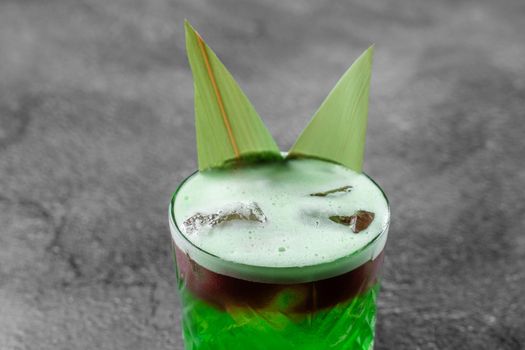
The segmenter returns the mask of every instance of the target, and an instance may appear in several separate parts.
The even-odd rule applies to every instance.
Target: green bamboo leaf
[[[361,172],[363,161],[367,122],[369,90],[373,52],[373,45],[357,59],[337,83],[289,152],[288,157],[312,157],[326,160],[341,164],[357,172]]]
[[[194,79],[196,131],[199,170],[224,166],[230,163],[244,163],[265,160],[276,160],[283,159],[275,142],[252,105],[228,71],[214,53],[186,20],[185,24],[187,53]]]

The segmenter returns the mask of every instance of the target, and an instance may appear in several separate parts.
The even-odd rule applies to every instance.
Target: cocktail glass
[[[198,247],[188,240],[177,225],[173,209],[177,194],[184,181],[175,193],[171,202],[169,218],[173,242],[174,261],[177,273],[177,284],[181,302],[183,334],[186,350],[321,350],[325,349],[342,350],[373,350],[376,314],[376,302],[380,281],[380,273],[388,231],[388,225],[367,245],[358,251],[332,262],[308,266],[286,267],[270,267],[246,265],[225,260]]]

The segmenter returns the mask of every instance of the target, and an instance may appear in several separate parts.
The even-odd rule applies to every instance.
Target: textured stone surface
[[[237,77],[284,150],[289,147],[341,73],[371,42],[377,43],[372,87],[366,170],[382,184],[392,201],[393,218],[381,296],[376,349],[525,349],[525,144],[525,3],[521,1],[346,1],[84,0],[1,0],[0,9],[0,349],[182,349],[167,222],[167,203],[178,182],[195,169],[192,81],[184,54],[182,18],[189,18]]]

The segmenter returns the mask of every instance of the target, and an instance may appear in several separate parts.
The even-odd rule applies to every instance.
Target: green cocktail
[[[387,200],[380,188],[367,176],[336,164],[312,159],[299,159],[232,169],[216,169],[194,174],[181,185],[173,198],[170,208],[170,222],[176,259],[178,286],[181,298],[184,340],[187,350],[286,349],[302,350],[337,349],[372,349],[380,268],[389,224],[389,210]]]
[[[186,48],[194,79],[196,135],[199,171],[185,180],[174,195],[170,207],[170,223],[182,310],[183,330],[186,350],[324,350],[372,349],[380,268],[390,219],[388,203],[381,189],[362,172],[373,48],[368,48],[343,75],[287,154],[282,154],[252,105],[226,68],[198,33],[186,22]]]

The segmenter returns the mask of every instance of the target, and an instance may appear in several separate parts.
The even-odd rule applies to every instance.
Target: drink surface
[[[366,254],[362,259],[357,259],[354,266],[347,266],[348,270],[376,257],[382,250],[386,236],[380,242],[376,239],[388,229],[389,211],[387,200],[378,186],[367,176],[338,165],[314,159],[301,159],[242,168],[199,172],[188,178],[179,189],[172,203],[174,220],[183,237],[194,246],[223,260],[245,265],[280,268],[309,266],[330,263],[345,257]],[[358,211],[373,213],[373,219],[366,228],[356,234],[351,227],[334,221],[331,217],[349,217]],[[365,251],[372,243],[376,245],[375,249]],[[174,240],[179,245],[181,238],[174,235]],[[198,257],[192,257],[199,263]]]

